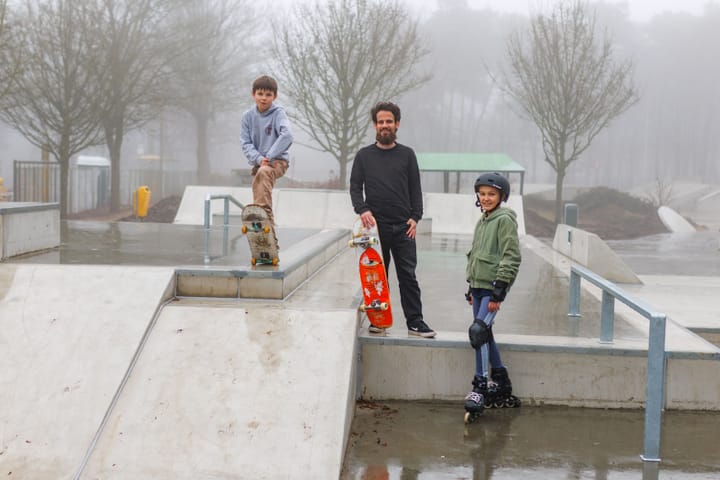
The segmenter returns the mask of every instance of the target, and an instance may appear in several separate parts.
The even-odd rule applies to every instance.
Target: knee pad
[[[481,321],[475,321],[470,327],[468,332],[471,345],[473,349],[479,349],[483,345],[489,342],[492,337],[492,332],[491,328]]]

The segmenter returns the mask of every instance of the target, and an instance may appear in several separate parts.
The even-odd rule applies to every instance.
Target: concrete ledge
[[[639,284],[643,283],[627,264],[597,235],[565,224],[558,224],[552,245],[555,250],[576,262],[588,268],[599,275],[611,281],[619,283]]]
[[[505,363],[510,370],[515,392],[525,403],[610,408],[639,408],[644,405],[646,388],[647,340],[642,338],[617,340],[612,344],[603,344],[593,338],[510,335],[498,334],[496,338]],[[464,332],[439,332],[435,340],[408,336],[403,328],[384,336],[370,335],[365,328],[358,333],[361,346],[360,396],[368,399],[443,400],[460,401],[468,391],[475,366],[475,355]],[[699,381],[720,375],[720,352],[700,353],[671,350],[668,354],[666,408],[696,410],[720,410],[720,385]]]
[[[31,203],[11,202],[0,205],[0,260],[28,253],[54,248],[60,245],[60,212],[58,203]]]
[[[617,339],[612,343],[601,343],[598,338],[557,336],[548,336],[505,334],[495,334],[497,345],[504,351],[551,353],[570,353],[582,355],[591,354],[600,354],[610,356],[618,356],[647,357],[647,338],[627,339]],[[396,328],[397,332],[391,330],[384,335],[371,334],[364,328],[359,331],[358,336],[361,344],[366,345],[404,346],[438,348],[463,349],[470,349],[468,338],[465,332],[446,331],[438,332],[438,338],[427,339],[408,335],[404,328]],[[704,341],[700,340],[705,351],[693,350],[667,350],[667,358],[677,359],[706,360],[720,361],[720,348],[709,352]]]
[[[214,267],[200,268],[182,268],[176,270],[177,284],[176,295],[180,297],[252,298],[273,299],[283,299],[317,271],[329,262],[346,246],[349,230],[334,229],[336,230],[323,230],[309,237],[281,252],[281,263],[277,266],[247,266],[241,269],[226,269]]]
[[[346,190],[336,190],[277,188],[273,191],[273,204],[276,222],[279,227],[320,228],[350,228],[355,217],[349,194]],[[419,233],[431,233],[472,234],[476,223],[482,212],[474,205],[473,193],[465,194],[424,193],[424,218],[433,218],[431,223],[421,223]],[[187,186],[174,222],[178,224],[191,224],[202,225],[204,221],[204,201],[207,194],[229,194],[243,204],[252,203],[252,189],[247,187],[223,187]],[[517,213],[518,230],[521,235],[525,235],[524,213],[521,195],[510,195],[507,205]],[[223,202],[218,200],[211,203],[212,224],[216,225],[222,221],[223,209]],[[231,204],[229,210],[230,217],[239,217],[241,213],[239,208]],[[232,223],[240,223],[233,218]]]
[[[461,234],[472,235],[476,224],[482,214],[481,210],[474,205],[475,199],[471,191],[467,194],[428,193],[424,194],[425,217],[432,218],[432,233]],[[524,213],[522,196],[511,194],[506,205],[514,210],[517,215],[518,231],[519,235],[525,235]]]

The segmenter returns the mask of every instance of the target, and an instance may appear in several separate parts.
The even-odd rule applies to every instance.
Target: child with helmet
[[[517,275],[521,261],[516,214],[511,208],[502,205],[509,197],[510,185],[507,179],[499,173],[484,173],[477,178],[474,185],[477,206],[482,209],[482,216],[476,225],[471,249],[467,255],[466,277],[469,287],[466,298],[473,308],[473,322],[469,329],[470,342],[476,352],[476,370],[472,380],[473,390],[465,397],[466,422],[473,421],[487,407],[519,407],[521,402],[512,393],[512,385],[493,336],[492,327],[497,313]]]

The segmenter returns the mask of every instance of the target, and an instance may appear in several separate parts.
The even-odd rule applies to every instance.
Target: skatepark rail
[[[628,306],[650,321],[648,344],[648,356],[644,434],[644,443],[642,459],[647,462],[659,462],[661,429],[665,376],[665,366],[666,354],[665,349],[666,315],[652,310],[642,302],[631,297],[611,282],[587,269],[574,264],[571,268],[569,284],[569,317],[580,317],[581,279],[585,279],[602,290],[600,343],[613,343],[614,303],[616,299]]]
[[[210,262],[209,245],[211,209],[211,200],[221,199],[224,201],[223,218],[223,227],[225,228],[224,245],[224,253],[226,253],[227,247],[227,229],[229,225],[229,203],[231,202],[241,209],[243,209],[244,205],[235,199],[232,195],[226,194],[208,194],[204,201],[204,227],[205,231],[204,254],[204,260],[206,264]]]

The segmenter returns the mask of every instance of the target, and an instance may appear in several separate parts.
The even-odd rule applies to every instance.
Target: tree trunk
[[[66,137],[61,139],[57,159],[60,165],[60,215],[61,219],[66,219],[69,212],[69,169],[70,157],[68,145],[70,139]]]
[[[562,219],[563,201],[563,186],[565,173],[557,172],[556,178],[555,193],[555,221],[556,225],[561,223]]]
[[[339,188],[344,189],[348,184],[347,172],[347,168],[349,161],[350,160],[347,160],[340,162],[339,183]]]
[[[123,138],[122,127],[114,126],[106,127],[106,142],[109,152],[111,164],[111,193],[110,212],[118,212],[121,206],[120,191],[120,183],[121,177],[120,173],[121,161],[121,150]]]
[[[196,151],[197,157],[197,166],[198,178],[201,183],[205,184],[209,183],[210,177],[210,169],[208,147],[208,125],[209,123],[207,115],[202,114],[198,115],[195,115],[197,143]]]

